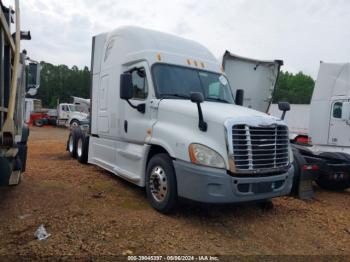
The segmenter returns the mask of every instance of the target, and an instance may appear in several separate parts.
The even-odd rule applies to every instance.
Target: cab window
[[[333,118],[335,118],[340,119],[342,116],[342,107],[343,103],[341,102],[336,102],[335,104],[334,102],[333,109]]]
[[[148,86],[147,82],[146,75],[144,68],[140,68],[142,69],[135,70],[132,72],[132,76],[133,94],[133,99],[137,99],[142,100],[146,99],[148,94]]]

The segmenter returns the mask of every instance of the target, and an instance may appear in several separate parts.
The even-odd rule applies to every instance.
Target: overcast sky
[[[32,40],[23,44],[32,58],[56,64],[78,65],[79,66],[90,65],[91,43],[91,37],[95,34],[107,31],[123,25],[136,25],[171,33],[198,41],[209,48],[216,57],[221,57],[226,49],[243,56],[264,59],[284,59],[284,70],[295,72],[302,71],[316,77],[320,60],[328,62],[350,62],[350,1],[346,0],[214,0],[73,0],[20,0],[22,16],[22,29],[29,29],[32,34]],[[12,0],[5,0],[4,3],[12,3]]]

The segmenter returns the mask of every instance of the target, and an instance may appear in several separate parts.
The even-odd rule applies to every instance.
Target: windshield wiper
[[[179,98],[190,99],[190,97],[188,96],[183,95],[179,94],[161,94],[161,97],[162,99],[167,98]]]
[[[208,97],[204,100],[216,101],[226,103],[231,103],[228,101],[223,99],[217,98],[212,98]]]

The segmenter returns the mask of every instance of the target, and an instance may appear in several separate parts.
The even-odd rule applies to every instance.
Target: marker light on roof
[[[159,52],[157,55],[157,60],[160,61],[161,61],[161,56]]]

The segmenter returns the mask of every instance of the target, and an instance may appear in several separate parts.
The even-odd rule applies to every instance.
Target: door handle
[[[126,134],[128,130],[128,121],[126,120],[124,120],[124,130]]]

